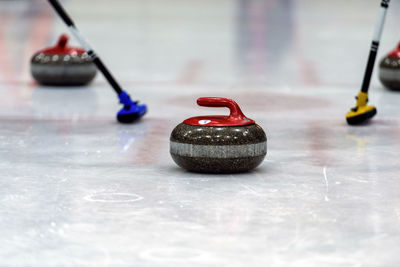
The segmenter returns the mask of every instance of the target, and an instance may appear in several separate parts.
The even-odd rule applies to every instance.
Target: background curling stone
[[[230,116],[202,116],[190,118],[177,126],[172,132],[170,138],[170,152],[173,159],[179,166],[190,171],[196,172],[213,173],[231,173],[248,171],[258,166],[262,162],[266,155],[267,151],[267,138],[262,128],[252,120],[244,116],[236,102],[230,99],[214,97],[206,97],[197,99],[197,104],[201,106],[212,107],[228,107],[230,110]]]
[[[68,36],[64,34],[60,36],[60,37],[56,46],[39,51],[31,58],[31,73],[35,80],[41,84],[48,85],[71,86],[85,85],[94,79],[97,70],[96,67],[84,49],[71,47],[67,46],[68,40]]]
[[[381,60],[379,68],[379,77],[383,85],[389,89],[399,91],[400,89],[400,42],[397,47],[391,52]]]

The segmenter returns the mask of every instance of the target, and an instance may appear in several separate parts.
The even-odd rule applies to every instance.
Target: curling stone
[[[197,99],[197,104],[201,106],[212,107],[228,107],[230,110],[230,116],[204,116],[194,117],[187,119],[174,128],[170,137],[170,153],[174,161],[181,167],[189,171],[207,173],[233,173],[249,171],[260,165],[267,153],[267,138],[265,133],[262,128],[253,121],[245,116],[236,102],[230,99],[215,97],[205,97]]]
[[[383,85],[389,89],[399,91],[400,89],[400,42],[397,47],[391,52],[381,60],[379,68],[379,77]]]
[[[68,86],[75,86],[84,85],[93,80],[96,74],[96,67],[84,49],[80,48],[70,47],[67,45],[68,41],[68,36],[64,34],[60,36],[60,37],[56,46],[44,49],[34,54],[31,60],[31,73],[35,80],[41,84],[45,85]]]

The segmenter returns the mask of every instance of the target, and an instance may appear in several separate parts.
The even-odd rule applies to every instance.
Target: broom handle
[[[99,57],[98,56],[90,45],[81,34],[70,17],[65,10],[57,0],[49,0],[50,3],[65,23],[68,27],[71,32],[83,47],[91,58],[94,63],[110,84],[116,93],[120,95],[123,91],[121,87]]]
[[[368,93],[370,82],[372,75],[378,50],[382,33],[386,16],[387,10],[388,9],[390,0],[382,0],[381,5],[380,13],[377,25],[376,26],[372,42],[368,59],[367,66],[365,71],[364,78],[362,83],[361,90],[364,93]]]

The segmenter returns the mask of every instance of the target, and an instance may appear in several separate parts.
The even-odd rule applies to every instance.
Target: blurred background
[[[373,0],[329,1],[295,0],[206,0],[202,1],[184,0],[119,0],[111,1],[69,0],[63,3],[79,27],[119,78],[132,85],[144,83],[148,84],[167,83],[193,85],[225,86],[262,85],[286,87],[301,86],[359,86],[362,76],[371,37],[378,13],[378,1]],[[29,60],[33,52],[55,43],[60,33],[68,31],[44,0],[8,1],[2,0],[1,5],[0,47],[1,51],[1,81],[10,85],[32,82],[28,71]],[[400,8],[399,2],[392,1],[384,31],[380,53],[386,52],[394,47],[400,38],[398,29],[399,21],[396,15]]]

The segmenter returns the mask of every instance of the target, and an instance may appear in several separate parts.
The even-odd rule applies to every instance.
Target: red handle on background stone
[[[396,58],[399,59],[400,57],[400,41],[399,43],[394,50],[389,53],[388,56],[388,57],[392,58]]]
[[[226,107],[230,109],[230,116],[229,114],[230,119],[237,120],[241,120],[245,118],[247,117],[242,113],[242,112],[240,108],[236,102],[234,100],[226,98],[216,97],[203,97],[197,99],[197,104],[201,106],[210,107]]]
[[[68,42],[69,38],[66,34],[62,34],[59,38],[59,39],[57,43],[56,47],[61,48],[67,47],[66,46]]]
[[[77,55],[81,55],[85,53],[85,50],[81,48],[68,46],[69,37],[66,34],[62,34],[59,38],[56,45],[52,47],[46,48],[38,52],[41,53],[52,55],[73,55],[71,56]]]

